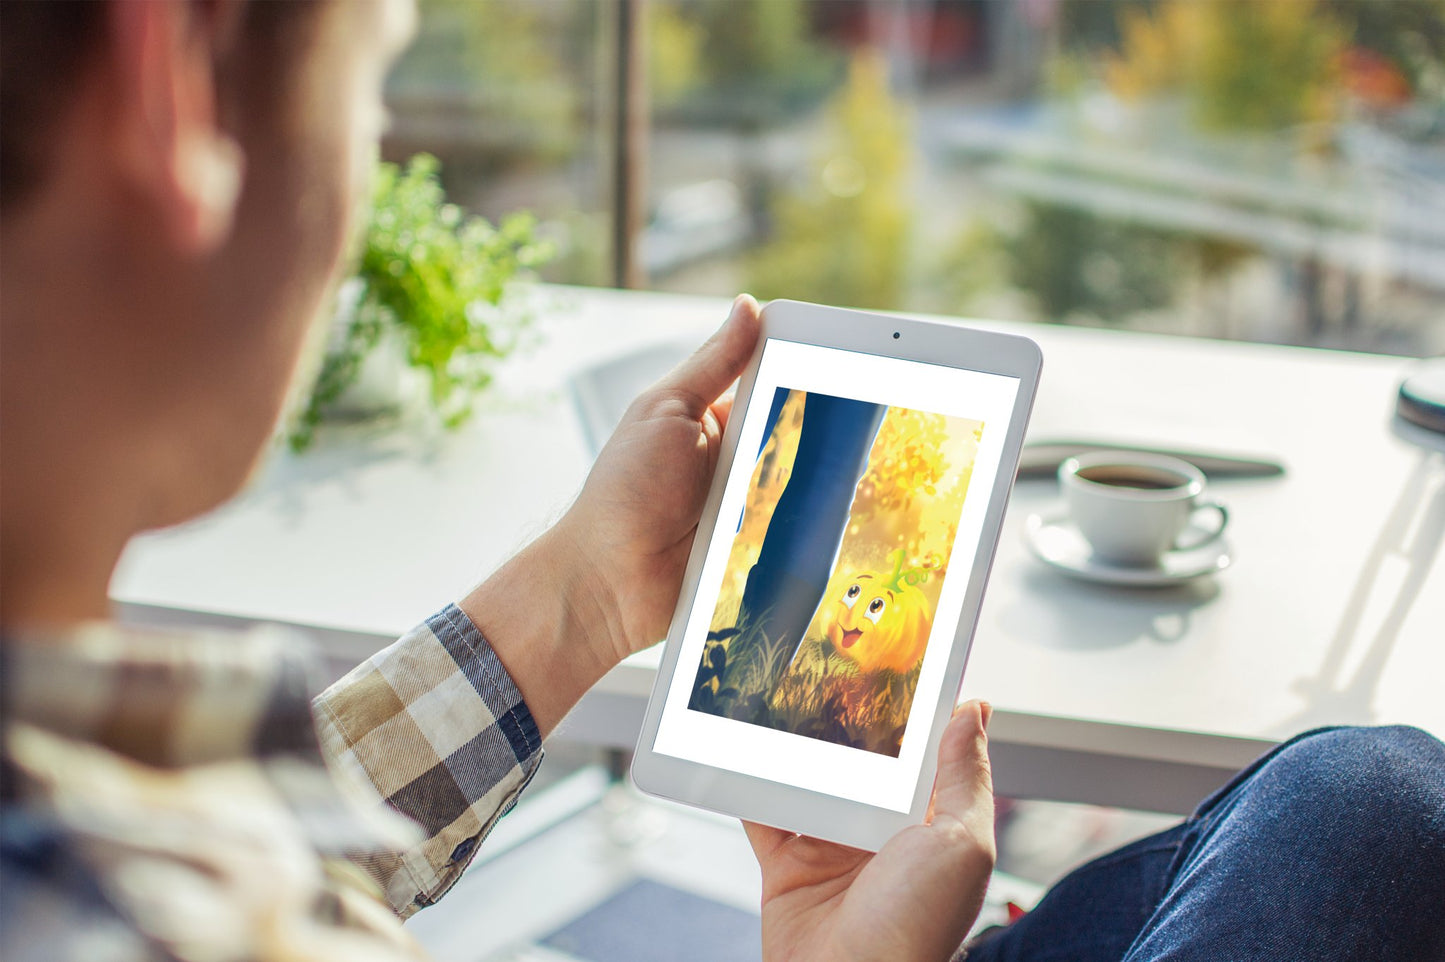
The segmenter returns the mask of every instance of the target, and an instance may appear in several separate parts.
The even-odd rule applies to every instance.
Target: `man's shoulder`
[[[308,957],[311,950],[343,952],[348,945],[370,951],[368,958],[416,959],[421,954],[395,917],[367,892],[333,870],[326,842],[341,846],[360,839],[341,825],[348,817],[323,769],[296,759],[225,761],[160,769],[96,744],[72,739],[14,722],[4,730],[8,801],[4,808],[4,959],[14,959],[255,959]]]
[[[154,631],[99,624],[43,637],[9,639],[0,654],[4,695],[0,750],[4,771],[6,905],[4,959],[251,959],[344,956],[348,945],[364,947],[375,958],[414,958],[417,951],[373,885],[333,868],[348,856],[393,854],[416,833],[370,800],[357,800],[336,784],[320,748],[311,711],[315,664],[292,633],[264,628],[240,633]]]

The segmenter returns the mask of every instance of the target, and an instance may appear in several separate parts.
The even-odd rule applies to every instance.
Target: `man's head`
[[[180,521],[221,502],[241,485],[274,426],[306,338],[333,280],[382,126],[381,83],[390,60],[411,33],[411,1],[124,0],[117,2],[4,4],[0,61],[0,335],[4,556],[6,585],[46,526],[63,526],[56,507],[87,518],[98,540],[114,540],[113,524],[134,530]],[[69,553],[84,549],[82,530],[69,534]]]

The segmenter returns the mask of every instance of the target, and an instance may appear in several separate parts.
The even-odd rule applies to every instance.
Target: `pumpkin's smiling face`
[[[835,591],[833,599],[825,602],[822,627],[825,635],[840,655],[856,663],[861,670],[872,671],[886,668],[902,673],[909,671],[917,664],[926,644],[931,624],[931,615],[926,597],[912,584],[888,583],[876,572],[863,572],[843,581],[841,591]]]

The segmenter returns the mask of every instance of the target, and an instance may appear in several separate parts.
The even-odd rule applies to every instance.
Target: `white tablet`
[[[1041,352],[1032,340],[952,324],[905,319],[788,301],[773,301],[763,311],[760,344],[741,381],[632,766],[634,781],[648,793],[873,851],[901,828],[923,820],[934,778],[938,741],[955,703],[1041,369]]]

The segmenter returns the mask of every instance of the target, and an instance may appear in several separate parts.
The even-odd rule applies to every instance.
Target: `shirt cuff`
[[[543,756],[540,731],[515,684],[480,631],[458,607],[450,605],[335,683],[313,703],[324,753],[343,777],[421,825],[427,840],[405,852],[356,860],[381,884],[392,907],[404,917],[438,900],[456,882],[497,820],[510,809],[537,769]]]

